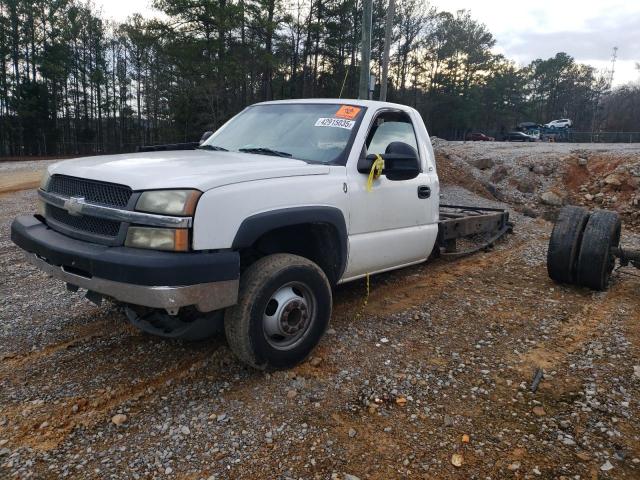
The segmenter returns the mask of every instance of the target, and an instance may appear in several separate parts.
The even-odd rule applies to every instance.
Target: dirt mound
[[[588,158],[586,163],[581,165],[577,163],[567,165],[563,179],[573,203],[593,207],[603,208],[617,211],[629,222],[636,225],[640,225],[640,156],[616,157],[598,155]]]
[[[486,142],[447,142],[434,145],[440,178],[443,183],[460,185],[484,196],[488,195],[512,204],[514,208],[532,216],[540,215],[552,219],[560,206],[567,204],[585,205],[589,208],[603,208],[618,211],[628,226],[640,226],[640,145],[629,144],[587,145],[577,149],[575,144],[521,144]]]
[[[492,198],[493,196],[490,189],[488,189],[486,183],[469,174],[469,166],[461,159],[455,155],[451,155],[446,152],[436,152],[436,161],[439,180],[442,184],[457,185],[462,186],[468,190],[488,198]]]

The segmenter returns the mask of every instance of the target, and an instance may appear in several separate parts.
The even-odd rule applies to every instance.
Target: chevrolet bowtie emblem
[[[85,201],[84,197],[70,197],[69,199],[65,200],[63,208],[72,216],[80,216]]]

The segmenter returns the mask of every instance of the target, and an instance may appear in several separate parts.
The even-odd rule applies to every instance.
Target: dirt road
[[[37,188],[40,182],[43,173],[47,165],[53,163],[58,160],[40,160],[34,161],[24,160],[12,162],[8,161],[0,162],[0,195],[30,189]]]
[[[141,334],[127,325],[117,306],[95,307],[26,264],[8,238],[10,220],[16,214],[35,210],[35,192],[26,190],[0,196],[0,478],[172,478],[191,479],[352,478],[370,479],[545,478],[640,478],[640,278],[616,273],[610,291],[599,293],[555,285],[547,278],[544,261],[551,223],[518,215],[516,233],[490,251],[453,262],[437,261],[372,278],[369,300],[363,309],[364,281],[337,289],[332,327],[310,361],[288,372],[265,374],[245,369],[231,355],[222,337],[198,344],[168,341]],[[444,186],[448,196],[470,200],[472,195],[456,187]],[[535,393],[530,392],[535,368],[544,368],[544,377]],[[640,237],[632,231],[622,235],[638,248]],[[111,419],[119,413],[127,417],[119,427]],[[451,461],[453,454],[461,455],[462,465],[456,468]]]

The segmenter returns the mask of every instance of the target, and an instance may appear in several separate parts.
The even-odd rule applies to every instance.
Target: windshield
[[[364,113],[365,107],[336,104],[270,104],[250,106],[231,120],[200,146],[206,149],[235,151],[255,154],[285,157],[320,163],[345,163],[347,146],[350,142]]]

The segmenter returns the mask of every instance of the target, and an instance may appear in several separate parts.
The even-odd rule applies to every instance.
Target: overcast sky
[[[640,0],[539,0],[528,2],[489,0],[431,0],[431,4],[442,10],[454,11],[460,9],[470,10],[474,18],[486,24],[497,40],[496,51],[524,66],[535,58],[549,58],[559,51],[565,51],[581,62],[590,64],[600,69],[609,68],[614,45],[618,47],[618,58],[615,66],[614,85],[640,80],[640,73],[635,68],[635,63],[640,61]],[[152,0],[94,0],[96,5],[101,6],[106,17],[122,21],[129,15],[138,12],[146,16],[155,14],[150,5]]]

